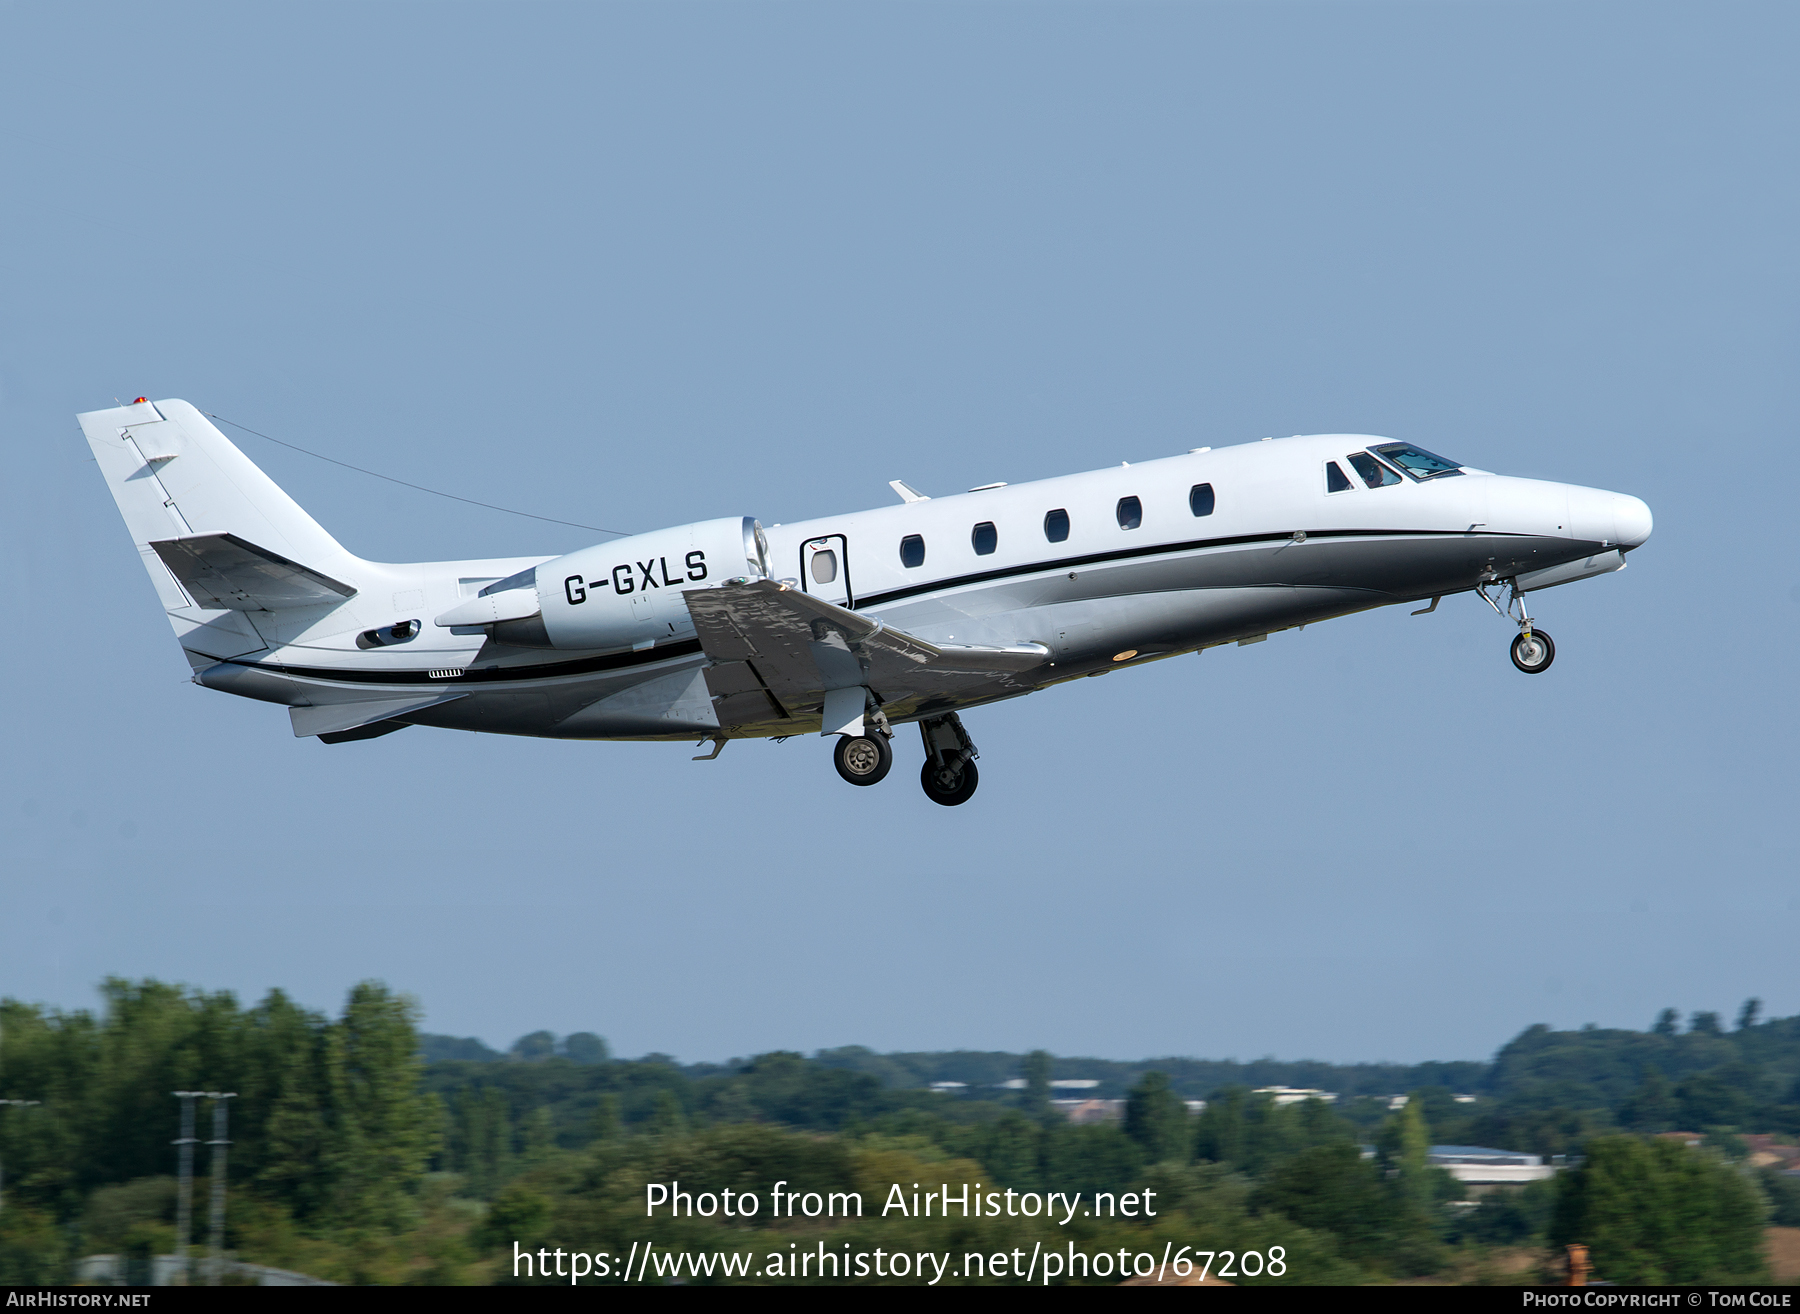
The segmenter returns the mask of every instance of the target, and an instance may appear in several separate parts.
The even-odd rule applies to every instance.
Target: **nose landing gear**
[[[1555,656],[1555,644],[1547,633],[1537,628],[1528,614],[1523,595],[1520,591],[1516,579],[1504,581],[1484,581],[1477,585],[1477,592],[1498,615],[1517,624],[1520,632],[1512,641],[1510,652],[1512,662],[1519,671],[1530,674],[1541,673],[1550,668]],[[1510,594],[1503,609],[1487,592],[1489,584],[1503,582],[1509,586]],[[1516,605],[1517,615],[1512,614]]]
[[[1534,629],[1520,632],[1512,642],[1510,652],[1512,662],[1519,671],[1532,674],[1540,673],[1549,668],[1555,656],[1555,648],[1550,636],[1544,631]]]
[[[921,785],[928,798],[942,806],[957,806],[967,801],[977,789],[979,776],[975,763],[978,752],[956,713],[919,721],[926,757],[921,774]]]

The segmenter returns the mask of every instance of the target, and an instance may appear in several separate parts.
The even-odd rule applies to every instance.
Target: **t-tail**
[[[189,402],[138,400],[131,405],[79,415],[79,422],[176,633],[195,669],[278,645],[275,630],[283,613],[303,613],[308,621],[356,597],[370,566],[346,550]]]

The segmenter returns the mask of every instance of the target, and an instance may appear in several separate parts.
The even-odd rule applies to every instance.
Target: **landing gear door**
[[[803,589],[809,594],[846,608],[853,607],[853,595],[851,589],[846,538],[842,535],[828,535],[805,541],[801,547],[800,578]]]

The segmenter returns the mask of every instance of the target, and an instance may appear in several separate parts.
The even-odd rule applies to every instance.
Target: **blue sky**
[[[1779,539],[1791,520],[1797,318],[1794,8],[1634,3],[7,5],[0,9],[0,419],[8,457],[0,529],[15,579],[0,782],[0,994],[85,1007],[103,974],[152,975],[335,1009],[351,982],[375,976],[422,998],[429,1028],[505,1042],[539,1026],[695,1059],[822,1045],[1405,1060],[1482,1057],[1528,1023],[1646,1026],[1660,1007],[1797,1011],[1793,668],[1800,590]],[[73,414],[141,394],[178,397],[299,445],[442,489],[567,520],[635,530],[741,513],[772,523],[889,502],[889,478],[941,492],[1303,431],[1387,433],[1488,469],[1614,488],[1650,502],[1658,530],[1624,573],[1539,596],[1559,660],[1541,679],[1511,669],[1505,627],[1470,597],[1417,619],[1396,608],[1056,690],[969,716],[983,759],[979,798],[947,811],[918,792],[913,738],[883,788],[843,787],[818,740],[742,744],[701,765],[687,746],[563,744],[419,730],[338,748],[293,739],[280,710],[195,689],[74,423]],[[390,561],[569,551],[593,536],[420,495],[245,437],[241,445],[353,551]]]

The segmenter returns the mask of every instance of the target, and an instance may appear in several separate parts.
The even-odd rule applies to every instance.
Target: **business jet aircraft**
[[[765,529],[751,517],[722,518],[634,535],[559,556],[388,565],[345,550],[187,401],[137,402],[78,418],[200,685],[289,707],[294,734],[338,744],[419,726],[574,739],[711,741],[715,759],[729,740],[815,733],[836,740],[835,767],[850,784],[873,785],[890,771],[895,726],[915,722],[924,740],[923,790],[937,804],[960,805],[977,789],[977,752],[958,712],[1060,683],[1380,607],[1474,591],[1517,627],[1510,657],[1522,673],[1547,671],[1556,649],[1525,609],[1527,593],[1618,570],[1653,529],[1648,506],[1630,495],[1477,471],[1407,443],[1350,434],[1260,441],[935,499],[894,480],[900,505]]]

